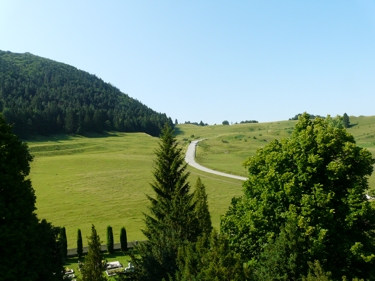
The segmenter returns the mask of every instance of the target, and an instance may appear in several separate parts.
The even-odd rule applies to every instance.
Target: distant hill
[[[27,137],[33,134],[45,135],[59,133],[66,133],[83,134],[89,132],[101,133],[106,130],[126,132],[144,132],[155,136],[159,135],[161,129],[166,122],[173,124],[171,119],[165,114],[158,113],[138,101],[121,92],[117,88],[95,76],[71,66],[27,53],[22,54],[0,51],[0,110],[8,122],[14,124],[14,132],[22,137]]]

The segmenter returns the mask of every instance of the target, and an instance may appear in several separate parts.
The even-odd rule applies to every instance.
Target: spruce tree
[[[151,186],[155,193],[155,197],[146,195],[150,202],[149,209],[151,215],[145,214],[145,221],[146,227],[143,232],[148,242],[140,243],[137,248],[139,255],[138,257],[132,257],[138,280],[158,280],[167,279],[174,276],[177,269],[176,261],[178,248],[184,241],[196,241],[197,237],[200,232],[196,227],[195,206],[193,202],[193,195],[190,191],[190,186],[187,180],[189,174],[186,170],[187,165],[184,161],[184,157],[182,151],[173,135],[173,129],[167,124],[163,130],[160,139],[159,146],[155,152],[156,156],[155,167],[153,172],[154,180]]]
[[[114,244],[113,235],[113,231],[111,226],[107,226],[107,249],[108,253],[112,254],[114,251]]]
[[[83,254],[83,247],[82,238],[81,231],[82,230],[78,229],[77,234],[77,252],[78,258],[81,258]]]
[[[82,274],[82,281],[97,281],[108,280],[104,275],[104,271],[106,268],[105,264],[103,261],[103,255],[101,251],[101,243],[99,235],[98,235],[94,225],[92,226],[91,236],[86,238],[88,238],[88,252],[86,256],[84,265],[81,270]]]
[[[120,238],[121,250],[124,252],[128,251],[127,250],[127,235],[125,227],[122,227],[120,233]]]
[[[194,200],[196,204],[195,207],[196,216],[198,225],[198,229],[202,232],[202,234],[210,235],[210,234],[212,230],[212,226],[211,217],[209,211],[207,199],[207,195],[205,189],[205,187],[200,178],[199,176],[196,182]]]

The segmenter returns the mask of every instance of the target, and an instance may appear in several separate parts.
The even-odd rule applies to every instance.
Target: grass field
[[[144,240],[141,230],[143,226],[143,217],[142,212],[147,212],[148,201],[145,194],[153,195],[150,186],[153,179],[152,174],[153,161],[155,157],[153,153],[159,139],[140,133],[133,134],[114,134],[104,137],[97,138],[57,136],[53,138],[39,138],[28,142],[31,152],[35,157],[31,167],[31,178],[37,197],[37,213],[39,218],[44,218],[55,225],[66,227],[69,248],[76,247],[77,228],[81,229],[84,243],[91,230],[91,224],[95,225],[101,239],[105,242],[107,224],[113,227],[115,243],[119,241],[120,230],[122,226],[126,226],[128,240]],[[193,185],[199,175],[202,179],[209,194],[209,202],[214,226],[219,227],[220,215],[224,214],[233,196],[241,194],[242,189],[240,181],[214,176],[190,168],[190,181]]]
[[[31,152],[35,157],[31,167],[30,175],[37,198],[37,213],[39,218],[45,218],[54,225],[66,227],[69,248],[76,247],[77,228],[81,228],[83,237],[89,235],[93,223],[104,242],[107,224],[113,227],[115,242],[119,242],[120,227],[125,226],[127,230],[128,240],[143,240],[143,212],[147,212],[148,203],[145,194],[153,195],[150,186],[153,179],[152,174],[154,151],[157,146],[158,139],[142,133],[113,133],[106,136],[83,137],[62,135],[46,138],[38,138],[28,141]],[[177,125],[177,137],[183,148],[193,139],[208,138],[199,144],[197,152],[197,161],[203,165],[218,170],[238,175],[246,176],[246,171],[242,165],[243,160],[255,153],[256,149],[262,147],[275,138],[287,137],[291,134],[296,120],[254,124],[239,124],[228,126],[218,125],[201,127],[193,125]],[[189,167],[190,175],[189,180],[193,186],[199,175],[205,185],[208,196],[210,210],[214,226],[219,228],[220,216],[226,212],[232,197],[242,195],[242,185],[241,181],[208,174]],[[347,130],[355,136],[358,145],[368,148],[375,156],[375,117],[350,117],[352,127]],[[370,186],[375,188],[375,174],[370,179]]]

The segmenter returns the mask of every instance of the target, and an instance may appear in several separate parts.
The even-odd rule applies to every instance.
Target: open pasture
[[[144,240],[141,230],[144,226],[142,212],[147,212],[148,201],[145,194],[154,195],[150,185],[153,179],[152,170],[154,157],[154,151],[157,146],[158,139],[142,133],[124,134],[119,133],[96,138],[58,136],[47,138],[40,138],[28,142],[31,152],[35,157],[32,163],[30,176],[37,196],[37,214],[40,219],[45,218],[54,225],[66,227],[69,248],[76,248],[76,242],[77,228],[81,229],[84,243],[91,230],[91,224],[94,224],[102,240],[106,241],[106,228],[109,224],[113,227],[115,243],[119,241],[120,228],[126,226],[128,240]],[[200,176],[207,189],[214,227],[219,227],[220,215],[224,214],[233,196],[241,194],[242,190],[241,182],[237,180],[224,178],[204,173],[190,168],[191,174],[189,180],[193,187],[198,176]]]
[[[212,169],[236,175],[246,176],[248,174],[242,164],[246,158],[255,154],[256,150],[262,147],[274,139],[279,139],[290,136],[297,121],[276,121],[276,122],[241,124],[236,124],[228,126],[222,125],[218,125],[202,127],[189,124],[178,125],[178,138],[183,141],[187,141],[198,138],[208,138],[198,144],[196,155],[197,162]],[[358,146],[367,148],[375,158],[375,116],[360,116],[358,117],[350,116],[350,122],[351,126],[346,130],[354,136]],[[370,188],[375,196],[375,173],[373,173],[369,180]]]
[[[32,163],[30,176],[37,196],[37,213],[39,218],[45,218],[54,225],[66,227],[69,248],[76,248],[77,228],[81,229],[84,242],[86,245],[86,236],[90,234],[91,224],[94,224],[101,238],[105,243],[107,224],[113,227],[115,243],[119,241],[119,234],[122,226],[126,227],[128,240],[143,240],[143,212],[147,212],[148,201],[145,194],[154,195],[150,185],[153,179],[152,173],[154,154],[158,139],[142,133],[113,133],[106,136],[94,137],[67,136],[63,135],[46,138],[39,138],[28,141],[31,152],[35,157]],[[246,177],[246,171],[242,164],[245,159],[255,153],[256,149],[261,148],[275,138],[287,137],[291,134],[296,121],[274,122],[250,124],[237,124],[228,126],[218,125],[201,127],[193,125],[178,125],[176,129],[177,137],[182,147],[186,147],[190,140],[208,138],[199,144],[197,150],[197,161],[201,164],[213,169]],[[189,167],[190,174],[189,181],[193,187],[199,175],[206,187],[214,227],[219,228],[220,216],[226,212],[232,197],[242,195],[242,185],[241,181],[205,173]],[[375,156],[375,117],[350,117],[352,127],[347,130],[354,135],[358,145],[368,148]],[[375,189],[375,174],[370,177],[370,188]]]

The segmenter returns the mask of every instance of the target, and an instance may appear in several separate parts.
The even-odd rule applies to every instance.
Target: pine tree
[[[209,211],[207,199],[207,195],[205,189],[205,187],[200,178],[199,176],[196,182],[194,200],[196,204],[195,207],[196,216],[198,225],[198,229],[201,230],[202,234],[210,235],[210,234],[212,230],[212,226],[211,217]]]
[[[124,252],[128,251],[127,250],[127,235],[125,227],[122,227],[120,233],[120,238],[121,250]]]
[[[91,235],[88,239],[88,252],[85,258],[85,262],[82,268],[82,281],[98,281],[107,280],[105,276],[104,277],[105,264],[103,261],[103,255],[101,251],[101,243],[99,235],[98,235],[94,225],[92,225],[92,230]]]
[[[77,234],[77,252],[78,258],[81,258],[83,254],[83,247],[82,238],[81,231],[82,230],[78,229]]]
[[[163,129],[158,148],[155,152],[157,157],[155,161],[155,168],[153,172],[154,180],[151,186],[156,195],[155,197],[147,196],[150,201],[149,208],[151,215],[145,214],[146,229],[142,231],[147,238],[147,242],[141,243],[137,248],[140,258],[132,257],[135,267],[138,280],[157,280],[168,279],[170,275],[173,277],[177,269],[176,261],[178,248],[184,241],[196,241],[198,234],[195,212],[195,205],[193,202],[193,194],[190,193],[190,186],[187,180],[189,174],[186,170],[187,165],[184,161],[184,157],[182,151],[173,135],[173,130],[168,124]]]
[[[107,226],[107,249],[108,253],[112,254],[114,251],[114,244],[113,235],[113,231],[111,226]]]

